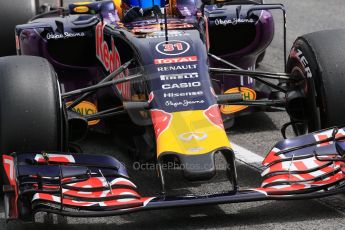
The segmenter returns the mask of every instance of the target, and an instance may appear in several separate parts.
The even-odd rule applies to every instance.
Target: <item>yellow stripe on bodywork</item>
[[[231,146],[224,129],[210,122],[205,115],[203,110],[196,110],[192,111],[185,111],[172,113],[171,123],[167,129],[158,136],[157,143],[157,156],[165,152],[173,152],[188,155],[198,155],[208,153],[223,147],[231,148]]]

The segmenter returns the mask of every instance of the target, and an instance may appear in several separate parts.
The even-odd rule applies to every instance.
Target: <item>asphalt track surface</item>
[[[100,229],[178,229],[184,228],[189,229],[226,229],[230,228],[241,229],[345,229],[345,196],[341,194],[333,197],[314,200],[288,201],[271,201],[184,208],[137,213],[119,217],[96,218],[80,219],[68,218],[61,221],[54,217],[51,224],[20,225],[12,225],[10,229],[52,229],[77,230],[85,229],[89,230]],[[319,30],[345,27],[345,20],[343,16],[345,9],[345,4],[343,0],[285,0],[279,2],[286,5],[288,14],[288,35],[287,43],[290,48],[295,38],[303,34]],[[236,124],[229,133],[230,140],[256,154],[258,158],[265,155],[276,142],[281,139],[279,128],[289,120],[284,112],[260,113],[237,119]],[[227,191],[228,185],[221,172],[212,182],[204,185],[198,184],[191,185],[181,181],[178,175],[169,175],[168,180],[171,188],[175,188],[173,192],[199,193],[204,192]],[[283,64],[281,18],[280,14],[275,14],[277,31],[274,41],[267,51],[266,57],[260,68],[269,71],[283,71]],[[111,138],[98,135],[94,135],[83,143],[84,152],[112,154],[120,152],[113,146]],[[260,185],[260,177],[258,171],[249,165],[240,163],[238,166],[240,186],[245,187],[254,187]],[[141,174],[140,179],[135,180],[139,188],[143,189],[145,193],[158,192],[159,185],[157,179],[154,178],[154,172],[132,172]],[[0,229],[5,229],[2,209],[0,209]],[[45,215],[37,215],[37,220],[42,223]],[[217,164],[222,165],[222,159],[217,158]],[[266,0],[266,3],[276,3],[279,1]],[[121,154],[120,158],[127,162],[126,157]]]

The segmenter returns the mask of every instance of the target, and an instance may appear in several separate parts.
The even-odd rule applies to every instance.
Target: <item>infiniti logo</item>
[[[207,133],[203,132],[190,132],[186,133],[183,133],[179,135],[179,138],[183,141],[191,141],[193,139],[198,140],[196,141],[201,141],[206,139],[208,137]]]

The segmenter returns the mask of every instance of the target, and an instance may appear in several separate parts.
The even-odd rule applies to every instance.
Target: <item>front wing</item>
[[[172,197],[160,195],[148,197],[141,196],[135,184],[130,180],[124,166],[114,158],[108,156],[64,153],[24,153],[11,156],[3,154],[3,163],[8,182],[4,187],[6,206],[6,216],[7,220],[24,218],[20,207],[29,207],[32,216],[38,212],[44,212],[77,217],[92,217],[117,215],[147,210],[191,206],[270,200],[283,200],[317,198],[345,192],[345,178],[342,152],[345,148],[344,135],[344,129],[337,130],[331,129],[282,142],[277,144],[268,155],[263,163],[266,168],[262,173],[263,181],[260,187],[242,190],[232,190],[229,184],[229,192],[203,196],[188,196]]]

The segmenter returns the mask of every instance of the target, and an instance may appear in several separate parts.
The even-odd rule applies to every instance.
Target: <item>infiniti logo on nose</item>
[[[179,138],[183,141],[191,141],[193,139],[198,140],[196,141],[201,141],[206,139],[208,137],[207,133],[203,132],[190,132],[186,133],[183,133],[179,135]]]

